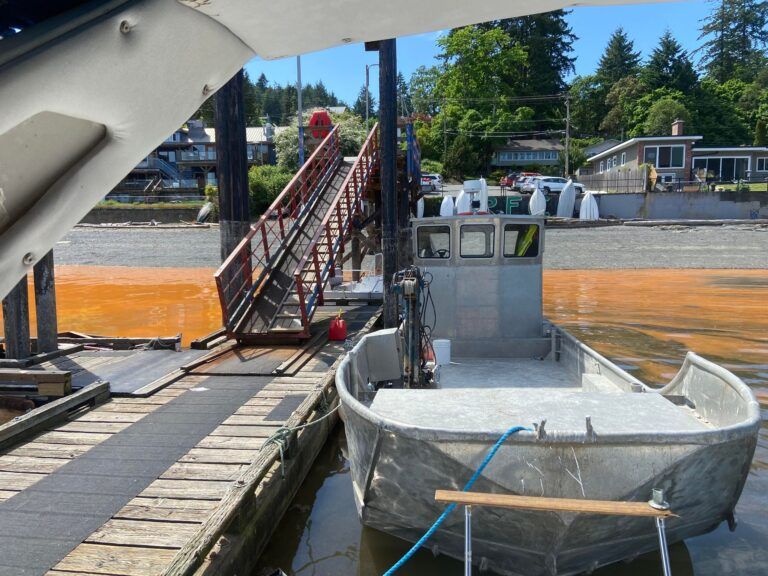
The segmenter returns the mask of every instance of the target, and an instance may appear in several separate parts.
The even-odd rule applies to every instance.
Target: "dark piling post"
[[[26,274],[2,301],[5,340],[4,342],[6,359],[19,359],[31,356],[29,322],[28,283]]]
[[[226,259],[248,232],[250,224],[247,156],[243,93],[244,75],[241,69],[232,79],[219,89],[215,96],[215,118],[219,214],[222,261]]]
[[[397,160],[396,155],[397,143],[396,46],[395,38],[379,41],[379,70],[380,110],[379,115],[380,135],[382,225],[383,280],[384,300],[384,327],[395,327],[397,323],[397,315],[396,298],[390,292],[392,277],[397,271],[398,204],[397,191]]]
[[[54,263],[53,251],[51,250],[39,261],[34,265],[34,281],[37,333],[37,353],[51,352],[58,350],[57,331],[57,316],[55,286]]]

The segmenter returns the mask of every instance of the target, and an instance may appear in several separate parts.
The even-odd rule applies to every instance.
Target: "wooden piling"
[[[58,350],[57,331],[58,333],[53,250],[51,250],[39,261],[34,265],[34,283],[36,314],[37,336],[37,353],[52,352]]]
[[[29,321],[28,283],[26,274],[8,294],[2,301],[5,340],[4,341],[6,359],[20,359],[31,356]]]
[[[226,259],[248,232],[250,224],[247,155],[243,92],[244,75],[241,69],[235,76],[219,89],[215,96],[215,118],[219,215],[222,262]]]
[[[397,179],[397,138],[396,43],[394,39],[379,41],[379,74],[380,106],[379,113],[380,135],[380,153],[381,163],[380,167],[382,214],[382,249],[384,264],[383,282],[384,302],[383,322],[385,327],[393,327],[397,325],[397,317],[396,298],[390,292],[392,277],[397,271],[398,216]]]

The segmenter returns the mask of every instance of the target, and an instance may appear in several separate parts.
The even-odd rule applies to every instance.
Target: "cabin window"
[[[420,226],[417,230],[417,241],[418,257],[424,259],[446,259],[450,258],[450,226]]]
[[[650,164],[658,168],[684,168],[685,145],[673,145],[669,146],[645,146],[644,159],[645,163]]]
[[[764,172],[768,171],[768,157],[762,157],[757,159],[757,171]]]
[[[503,253],[505,257],[534,257],[538,256],[539,250],[539,226],[534,224],[505,224],[503,233],[504,245],[504,249]]]
[[[460,255],[464,258],[488,258],[493,257],[494,253],[495,225],[490,224],[474,224],[470,225],[462,225],[460,236]]]

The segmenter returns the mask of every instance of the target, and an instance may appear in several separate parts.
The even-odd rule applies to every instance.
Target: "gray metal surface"
[[[663,489],[677,515],[668,522],[668,541],[673,542],[712,530],[733,512],[744,484],[754,452],[760,420],[759,407],[746,385],[728,371],[689,352],[679,374],[661,392],[653,391],[563,330],[547,325],[541,331],[551,332],[552,358],[527,362],[528,373],[512,374],[516,360],[493,360],[488,369],[476,367],[453,379],[458,387],[420,390],[382,389],[372,397],[367,387],[366,337],[347,355],[336,374],[348,442],[355,498],[363,524],[415,542],[443,510],[434,501],[435,489],[461,489],[501,434],[510,426],[546,422],[544,432],[522,431],[505,442],[472,489],[481,492],[573,498],[645,501],[653,488]],[[473,560],[501,574],[534,576],[578,574],[658,547],[653,520],[602,516],[480,508],[474,513]],[[442,553],[461,559],[464,551],[463,524],[460,514],[452,514],[430,542]],[[483,386],[492,369],[503,371],[491,379],[506,382],[505,390]],[[529,366],[553,367],[553,379],[548,386],[544,374]],[[562,387],[563,382],[583,383],[588,389]]]
[[[546,359],[522,358],[453,358],[452,362],[439,368],[439,387],[444,389],[451,388],[501,388],[505,387],[526,388],[571,388],[580,389],[580,383],[577,377],[570,373],[559,363]]]
[[[212,377],[203,380],[200,384],[61,467],[32,486],[0,504],[0,575],[43,575],[111,517],[269,382],[272,378]]]

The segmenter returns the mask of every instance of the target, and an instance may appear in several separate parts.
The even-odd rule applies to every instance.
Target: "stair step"
[[[300,313],[277,313],[274,318],[277,319],[301,319],[302,317]]]

